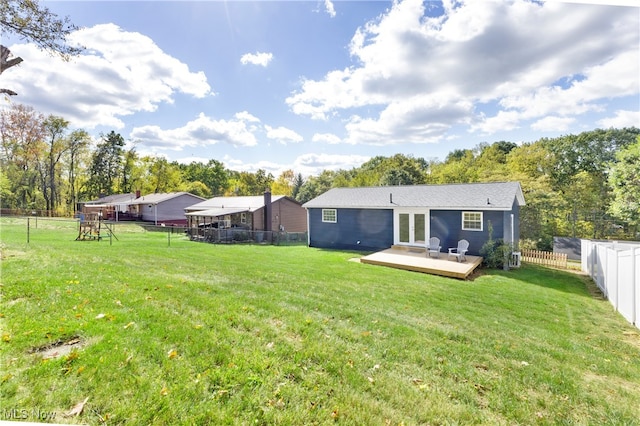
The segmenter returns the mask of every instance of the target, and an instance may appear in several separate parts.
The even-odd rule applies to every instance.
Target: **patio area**
[[[394,247],[365,256],[360,259],[361,263],[385,266],[401,269],[455,278],[461,279],[465,279],[482,263],[482,257],[467,255],[465,262],[458,262],[452,257],[449,261],[447,252],[441,252],[439,258],[429,257],[424,249],[393,246]]]

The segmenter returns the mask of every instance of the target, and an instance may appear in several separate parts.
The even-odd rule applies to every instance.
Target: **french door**
[[[425,246],[428,233],[428,213],[423,209],[418,210],[398,210],[395,212],[394,231],[395,244],[406,245],[416,245]]]

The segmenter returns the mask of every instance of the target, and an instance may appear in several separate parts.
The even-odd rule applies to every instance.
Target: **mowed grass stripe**
[[[634,424],[640,416],[640,336],[604,301],[590,295],[582,276],[531,266],[513,271],[489,271],[469,282],[350,262],[358,253],[291,247],[199,244],[173,234],[149,233],[134,225],[116,225],[119,241],[75,242],[77,231],[73,223],[40,220],[27,245],[25,220],[2,218],[2,407],[64,412],[89,396],[83,415],[71,420],[87,424],[233,424],[558,424]],[[45,360],[31,349],[75,336],[82,338],[85,346],[65,356]]]

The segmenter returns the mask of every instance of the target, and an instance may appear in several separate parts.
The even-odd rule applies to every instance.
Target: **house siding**
[[[201,199],[188,194],[184,194],[161,202],[156,205],[146,204],[140,204],[140,213],[141,211],[143,221],[158,221],[158,223],[175,221],[186,222],[185,208],[192,205],[197,202],[201,201]],[[156,206],[157,208],[157,217],[156,214]]]
[[[459,240],[464,239],[469,241],[469,254],[479,256],[481,248],[489,237],[488,224],[491,220],[493,231],[492,239],[499,239],[504,238],[505,223],[505,216],[511,215],[511,212],[496,211],[464,210],[474,212],[483,212],[483,231],[472,231],[462,230],[462,211],[431,210],[430,237],[439,237],[444,251],[451,247],[456,247]]]
[[[284,226],[284,231],[289,232],[305,232],[307,229],[307,217],[306,210],[299,204],[286,198],[282,198],[273,204],[272,205],[272,221],[273,223],[272,230],[276,231],[280,229],[280,225]]]
[[[385,249],[393,246],[393,209],[337,209],[337,223],[322,223],[322,208],[309,208],[309,228],[310,238],[309,243],[310,247],[350,250],[360,250],[369,251]]]

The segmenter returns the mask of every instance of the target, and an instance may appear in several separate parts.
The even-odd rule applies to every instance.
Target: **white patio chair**
[[[462,262],[466,261],[466,253],[468,250],[469,242],[463,239],[458,242],[458,246],[455,248],[449,248],[448,257],[455,256],[457,261]]]
[[[440,251],[441,250],[440,239],[436,237],[432,237],[429,239],[429,243],[427,248],[427,252],[429,257],[433,256],[437,258],[439,257]]]

